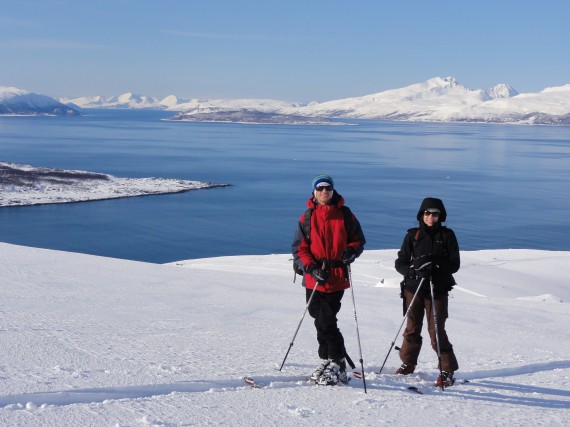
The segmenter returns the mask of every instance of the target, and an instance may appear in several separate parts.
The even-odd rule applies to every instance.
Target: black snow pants
[[[340,310],[341,306],[341,300],[345,291],[327,293],[316,291],[314,295],[308,310],[311,317],[315,319],[314,324],[317,330],[318,354],[321,359],[328,359],[339,360],[344,357],[344,339],[337,325],[337,314]],[[313,290],[306,288],[306,301],[308,302]]]

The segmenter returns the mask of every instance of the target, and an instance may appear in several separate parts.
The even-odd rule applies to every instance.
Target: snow
[[[353,265],[352,275],[368,394],[364,393],[362,381],[355,378],[346,386],[326,387],[308,385],[305,379],[318,362],[314,326],[306,316],[282,371],[278,370],[304,310],[304,288],[293,282],[290,255],[243,256],[188,260],[162,265],[11,245],[0,242],[0,332],[3,340],[0,355],[0,425],[36,426],[87,425],[91,426],[274,425],[284,426],[447,425],[477,426],[484,425],[566,425],[570,406],[570,333],[568,329],[570,292],[565,267],[570,261],[570,252],[518,250],[462,251],[462,267],[456,276],[459,285],[453,290],[447,329],[461,366],[456,376],[471,382],[440,391],[431,385],[437,374],[437,357],[428,344],[422,348],[417,372],[406,378],[392,375],[400,361],[393,351],[381,376],[377,373],[402,321],[398,274],[393,267],[396,250],[366,251]],[[346,293],[338,320],[352,359],[359,360],[351,292]],[[241,378],[249,374],[263,386],[252,390]],[[426,394],[415,395],[404,388],[414,384]]]
[[[177,97],[173,95],[169,95],[161,100],[160,103],[164,108],[170,108],[175,106],[181,102]]]
[[[67,98],[60,98],[61,102],[68,105],[76,105],[83,109],[100,108],[125,109],[171,109],[175,111],[178,109],[178,105],[188,101],[184,99],[176,97],[175,95],[169,95],[160,100],[156,98],[144,95],[139,95],[131,92],[127,92],[116,96],[106,97],[102,95],[81,97],[71,99]]]
[[[0,207],[79,202],[140,196],[185,192],[194,190],[228,186],[225,184],[219,184],[177,179],[168,179],[151,177],[147,178],[122,178],[110,175],[84,171],[44,168],[5,162],[0,162],[0,176],[2,185],[0,187]]]
[[[25,95],[29,93],[27,91],[13,87],[8,87],[0,86],[0,101],[3,101],[11,98],[16,96]]]

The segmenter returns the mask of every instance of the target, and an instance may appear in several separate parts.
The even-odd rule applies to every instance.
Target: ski
[[[416,386],[408,386],[407,385],[406,390],[413,392],[417,394],[422,394],[423,396],[424,392],[421,389]],[[469,383],[469,380],[461,379],[456,379],[453,385],[445,387],[445,389],[446,389],[453,386],[454,385],[458,385],[462,384]],[[434,383],[434,387],[439,388],[441,387]]]
[[[453,383],[450,385],[445,386],[445,388],[454,387],[452,386],[469,383],[469,380],[463,379],[454,379]],[[433,383],[434,386],[440,388],[436,381],[435,383]]]
[[[424,394],[418,387],[412,386],[408,386],[407,389],[408,390],[413,392],[417,394]]]
[[[250,376],[241,377],[245,383],[252,388],[262,389],[267,388],[274,383],[278,383],[291,384],[295,383],[308,385],[310,382],[309,380],[303,377],[275,378],[267,377],[260,379],[262,380],[256,379]]]
[[[348,379],[347,383],[343,383],[339,381],[339,382],[335,384],[323,385],[319,384],[318,381],[310,378],[309,381],[312,384],[318,386],[341,386],[346,385],[351,381],[352,377],[348,377],[347,379]],[[353,376],[356,378],[360,378],[362,377]]]
[[[407,387],[403,390],[409,391],[414,393],[423,395],[424,393],[418,387],[414,386],[405,386]],[[361,373],[357,371],[353,371],[352,373],[354,378],[362,378],[362,374]]]
[[[253,377],[249,376],[244,376],[243,380],[246,384],[252,388],[260,389],[264,388],[273,381],[256,381]],[[288,382],[286,383],[295,382],[306,382],[307,385],[311,384],[314,385],[320,385],[315,381],[310,379],[304,379],[301,377],[294,377],[289,379],[285,378],[278,380],[278,382]],[[347,384],[343,383],[334,384],[340,386],[348,384],[352,378],[362,378],[361,374],[353,371],[353,376],[349,376]]]
[[[246,384],[247,384],[252,388],[261,388],[261,386],[255,382],[255,380],[251,377],[247,376],[243,378]]]

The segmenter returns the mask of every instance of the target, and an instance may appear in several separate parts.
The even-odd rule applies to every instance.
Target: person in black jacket
[[[422,344],[421,332],[423,325],[424,312],[427,320],[428,330],[431,340],[432,347],[437,353],[437,346],[430,288],[430,280],[433,284],[441,362],[441,374],[436,382],[438,386],[448,386],[454,383],[454,373],[459,367],[453,348],[445,330],[445,323],[448,316],[448,293],[456,283],[453,276],[460,268],[460,254],[457,240],[453,230],[442,225],[447,216],[442,200],[430,197],[424,199],[417,214],[419,227],[408,230],[395,263],[396,270],[405,277],[402,283],[402,295],[405,311],[409,310],[400,353],[402,364],[395,374],[407,375],[414,372]],[[410,309],[410,306],[417,290],[417,295]]]

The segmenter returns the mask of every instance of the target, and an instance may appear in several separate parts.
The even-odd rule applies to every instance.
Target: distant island
[[[173,117],[165,120],[177,121],[198,122],[232,123],[253,124],[271,124],[294,125],[344,125],[348,124],[326,118],[299,116],[267,112],[255,111],[243,109],[244,110],[216,110],[189,114],[184,112],[178,113]]]
[[[0,162],[0,207],[7,207],[61,203],[69,203],[133,197],[185,192],[195,190],[222,187],[228,187],[228,184],[217,184],[175,179],[149,178],[120,178],[111,175],[82,171],[54,169],[4,162]]]

